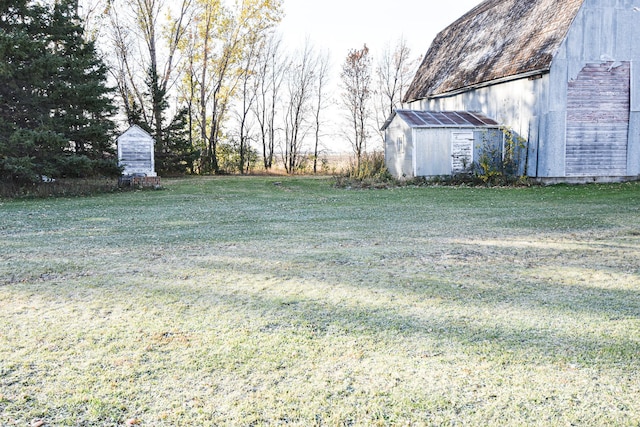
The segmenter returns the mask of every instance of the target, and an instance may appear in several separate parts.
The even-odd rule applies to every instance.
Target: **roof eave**
[[[437,124],[439,125],[414,125],[408,126],[412,129],[432,129],[436,128],[441,129],[498,129],[502,126],[499,124],[493,124],[471,125],[467,124],[463,125],[459,124],[449,124],[451,125],[441,124],[443,125]]]
[[[397,114],[395,109],[392,114],[387,119],[381,128],[380,131],[383,132],[388,128],[395,117]]]

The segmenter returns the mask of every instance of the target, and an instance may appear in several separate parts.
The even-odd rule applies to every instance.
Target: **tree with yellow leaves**
[[[253,63],[245,60],[247,55],[255,51],[255,44],[261,41],[270,29],[281,20],[282,0],[243,0],[228,8],[222,0],[196,0],[196,11],[193,29],[187,44],[182,46],[183,51],[190,53],[189,66],[183,81],[188,88],[182,92],[192,94],[196,98],[192,104],[199,110],[193,114],[202,153],[201,160],[201,172],[210,173],[218,173],[220,169],[218,158],[218,148],[225,135],[225,125],[232,101],[238,90],[238,84],[243,73],[243,63]]]

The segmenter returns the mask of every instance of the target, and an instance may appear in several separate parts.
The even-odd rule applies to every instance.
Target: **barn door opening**
[[[452,167],[452,174],[462,173],[472,166],[473,160],[473,148],[474,136],[473,131],[456,131],[451,133],[452,137],[451,163]]]
[[[626,176],[628,134],[630,111],[630,62],[610,62],[601,64],[587,64],[573,81],[569,81],[567,115],[566,160],[566,176]]]

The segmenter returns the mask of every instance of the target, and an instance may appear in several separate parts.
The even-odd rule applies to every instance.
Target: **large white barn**
[[[486,0],[438,34],[426,55],[404,99],[406,109],[436,112],[478,112],[523,137],[525,148],[521,168],[529,176],[551,181],[621,180],[639,178],[640,169],[640,0]],[[402,154],[393,122],[401,118],[397,115],[387,123],[385,151],[388,166],[399,177],[417,175],[418,168],[397,170],[398,156]],[[412,149],[421,150],[411,140]],[[429,165],[421,170],[437,170]],[[421,161],[442,161],[434,158]]]

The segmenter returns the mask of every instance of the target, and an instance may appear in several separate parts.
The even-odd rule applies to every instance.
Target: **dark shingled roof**
[[[405,97],[405,102],[464,91],[469,88],[486,84],[492,81],[545,72],[549,70],[554,56],[565,37],[584,0],[486,0],[437,35],[425,57]]]
[[[479,112],[457,111],[444,111],[440,112],[428,111],[406,110],[396,110],[394,114],[387,121],[382,128],[383,131],[389,126],[396,114],[400,117],[411,127],[415,128],[426,127],[424,128],[445,127],[498,127],[498,123]]]

